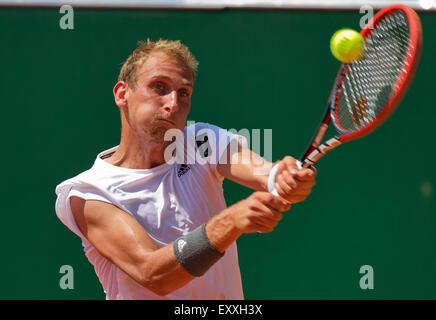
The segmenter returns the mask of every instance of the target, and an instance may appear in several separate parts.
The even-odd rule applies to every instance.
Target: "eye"
[[[152,87],[157,90],[157,91],[162,92],[165,90],[165,86],[164,83],[163,83],[159,81],[157,82],[155,82]]]
[[[190,93],[189,91],[185,89],[182,89],[179,91],[179,95],[182,97],[189,97]]]

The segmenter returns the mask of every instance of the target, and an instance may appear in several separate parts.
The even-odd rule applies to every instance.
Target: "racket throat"
[[[328,152],[333,149],[342,144],[342,142],[337,138],[335,137],[328,140],[324,143],[311,152],[306,159],[304,159],[303,163],[303,167],[308,167],[313,165],[318,161]]]

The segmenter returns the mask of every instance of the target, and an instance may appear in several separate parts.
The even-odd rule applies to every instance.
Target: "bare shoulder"
[[[96,200],[88,200],[78,197],[72,196],[70,199],[71,210],[77,225],[82,233],[104,256],[109,257],[126,253],[129,249],[131,252],[142,251],[152,251],[157,249],[156,245],[142,227],[130,214],[113,204]]]
[[[115,219],[123,217],[128,219],[128,214],[116,206],[102,201],[94,200],[86,200],[80,197],[72,196],[70,199],[70,204],[72,213],[77,225],[82,233],[87,237],[90,226],[102,226],[107,223]]]
[[[144,268],[148,268],[149,264],[150,254],[158,249],[157,245],[137,221],[130,214],[113,204],[96,200],[86,200],[79,197],[72,196],[70,199],[71,210],[78,227],[87,240],[92,244],[101,255],[113,263],[136,281],[145,285],[149,279],[145,277]],[[168,249],[167,252],[173,252]]]

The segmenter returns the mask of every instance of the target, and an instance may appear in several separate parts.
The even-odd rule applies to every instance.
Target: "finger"
[[[276,180],[281,186],[283,182],[287,187],[283,188],[283,186],[282,185],[283,190],[289,192],[296,188],[297,188],[297,182],[288,171],[283,171],[278,180],[278,181]]]
[[[287,194],[278,183],[275,183],[275,189],[280,198],[284,201],[289,205],[290,202],[287,199]],[[285,210],[286,211],[290,209],[290,206],[289,209]]]
[[[274,228],[269,228],[263,225],[255,223],[253,223],[253,228],[254,226],[253,230],[254,228],[253,232],[262,233],[270,233],[273,229]]]
[[[278,224],[279,220],[273,220],[268,217],[262,216],[263,215],[258,215],[254,217],[253,216],[252,222],[257,224],[262,225],[268,228],[273,228]]]
[[[277,226],[278,222],[279,221],[274,221],[266,219],[262,217],[255,217],[257,218],[252,221],[253,226],[258,230],[256,231],[264,233],[270,232]]]
[[[290,198],[291,203],[296,203],[304,201],[307,197],[307,195],[295,195]]]
[[[292,174],[296,174],[298,171],[297,161],[295,158],[288,156],[286,156],[283,160],[284,165],[288,172]]]
[[[283,218],[282,212],[268,205],[262,204],[261,204],[258,211],[259,215],[257,216],[262,217],[274,221],[279,221]],[[288,202],[287,203],[287,204],[290,209],[290,206]]]
[[[288,202],[284,200],[280,197],[267,192],[261,192],[263,193],[259,193],[259,200],[262,204],[267,205],[279,211],[286,211],[290,209],[290,206]],[[280,196],[281,191],[282,192],[280,188],[277,191]],[[277,182],[276,185],[277,187]]]
[[[291,195],[288,195],[287,200],[289,197],[298,196],[306,196],[306,197],[310,194],[312,190],[310,189],[296,189],[298,190],[293,191]]]
[[[281,174],[276,180],[276,184],[278,184],[283,192],[284,192],[284,196],[285,195],[291,192],[297,185],[296,181],[293,179],[289,182],[291,183],[287,183],[286,179],[284,176],[284,174]],[[286,174],[290,176],[290,174],[288,173]]]
[[[314,179],[316,175],[316,171],[313,170],[308,168],[306,168],[299,170],[293,177],[301,181],[309,181],[314,180]]]
[[[298,181],[297,183],[297,187],[293,191],[299,193],[297,192],[304,190],[311,190],[316,183],[314,179],[313,180],[305,181]]]

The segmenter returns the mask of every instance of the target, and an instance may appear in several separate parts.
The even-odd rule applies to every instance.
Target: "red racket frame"
[[[420,20],[415,11],[403,5],[392,5],[381,10],[370,20],[360,33],[366,39],[370,36],[379,22],[394,11],[402,10],[407,16],[409,25],[409,46],[403,69],[401,73],[393,87],[394,88],[387,101],[375,120],[355,131],[336,136],[331,140],[335,145],[324,144],[321,151],[319,146],[330,123],[331,117],[335,115],[334,109],[337,105],[339,96],[337,93],[342,86],[349,67],[349,64],[342,64],[336,77],[334,85],[329,97],[328,106],[320,125],[309,146],[301,158],[302,163],[308,159],[315,150],[319,152],[315,159],[310,160],[305,166],[315,163],[320,158],[328,151],[340,144],[355,139],[360,138],[370,133],[384,122],[399,104],[407,91],[415,75],[422,49],[422,29]],[[335,105],[331,106],[332,99],[334,99]],[[339,121],[335,121],[338,126]]]

